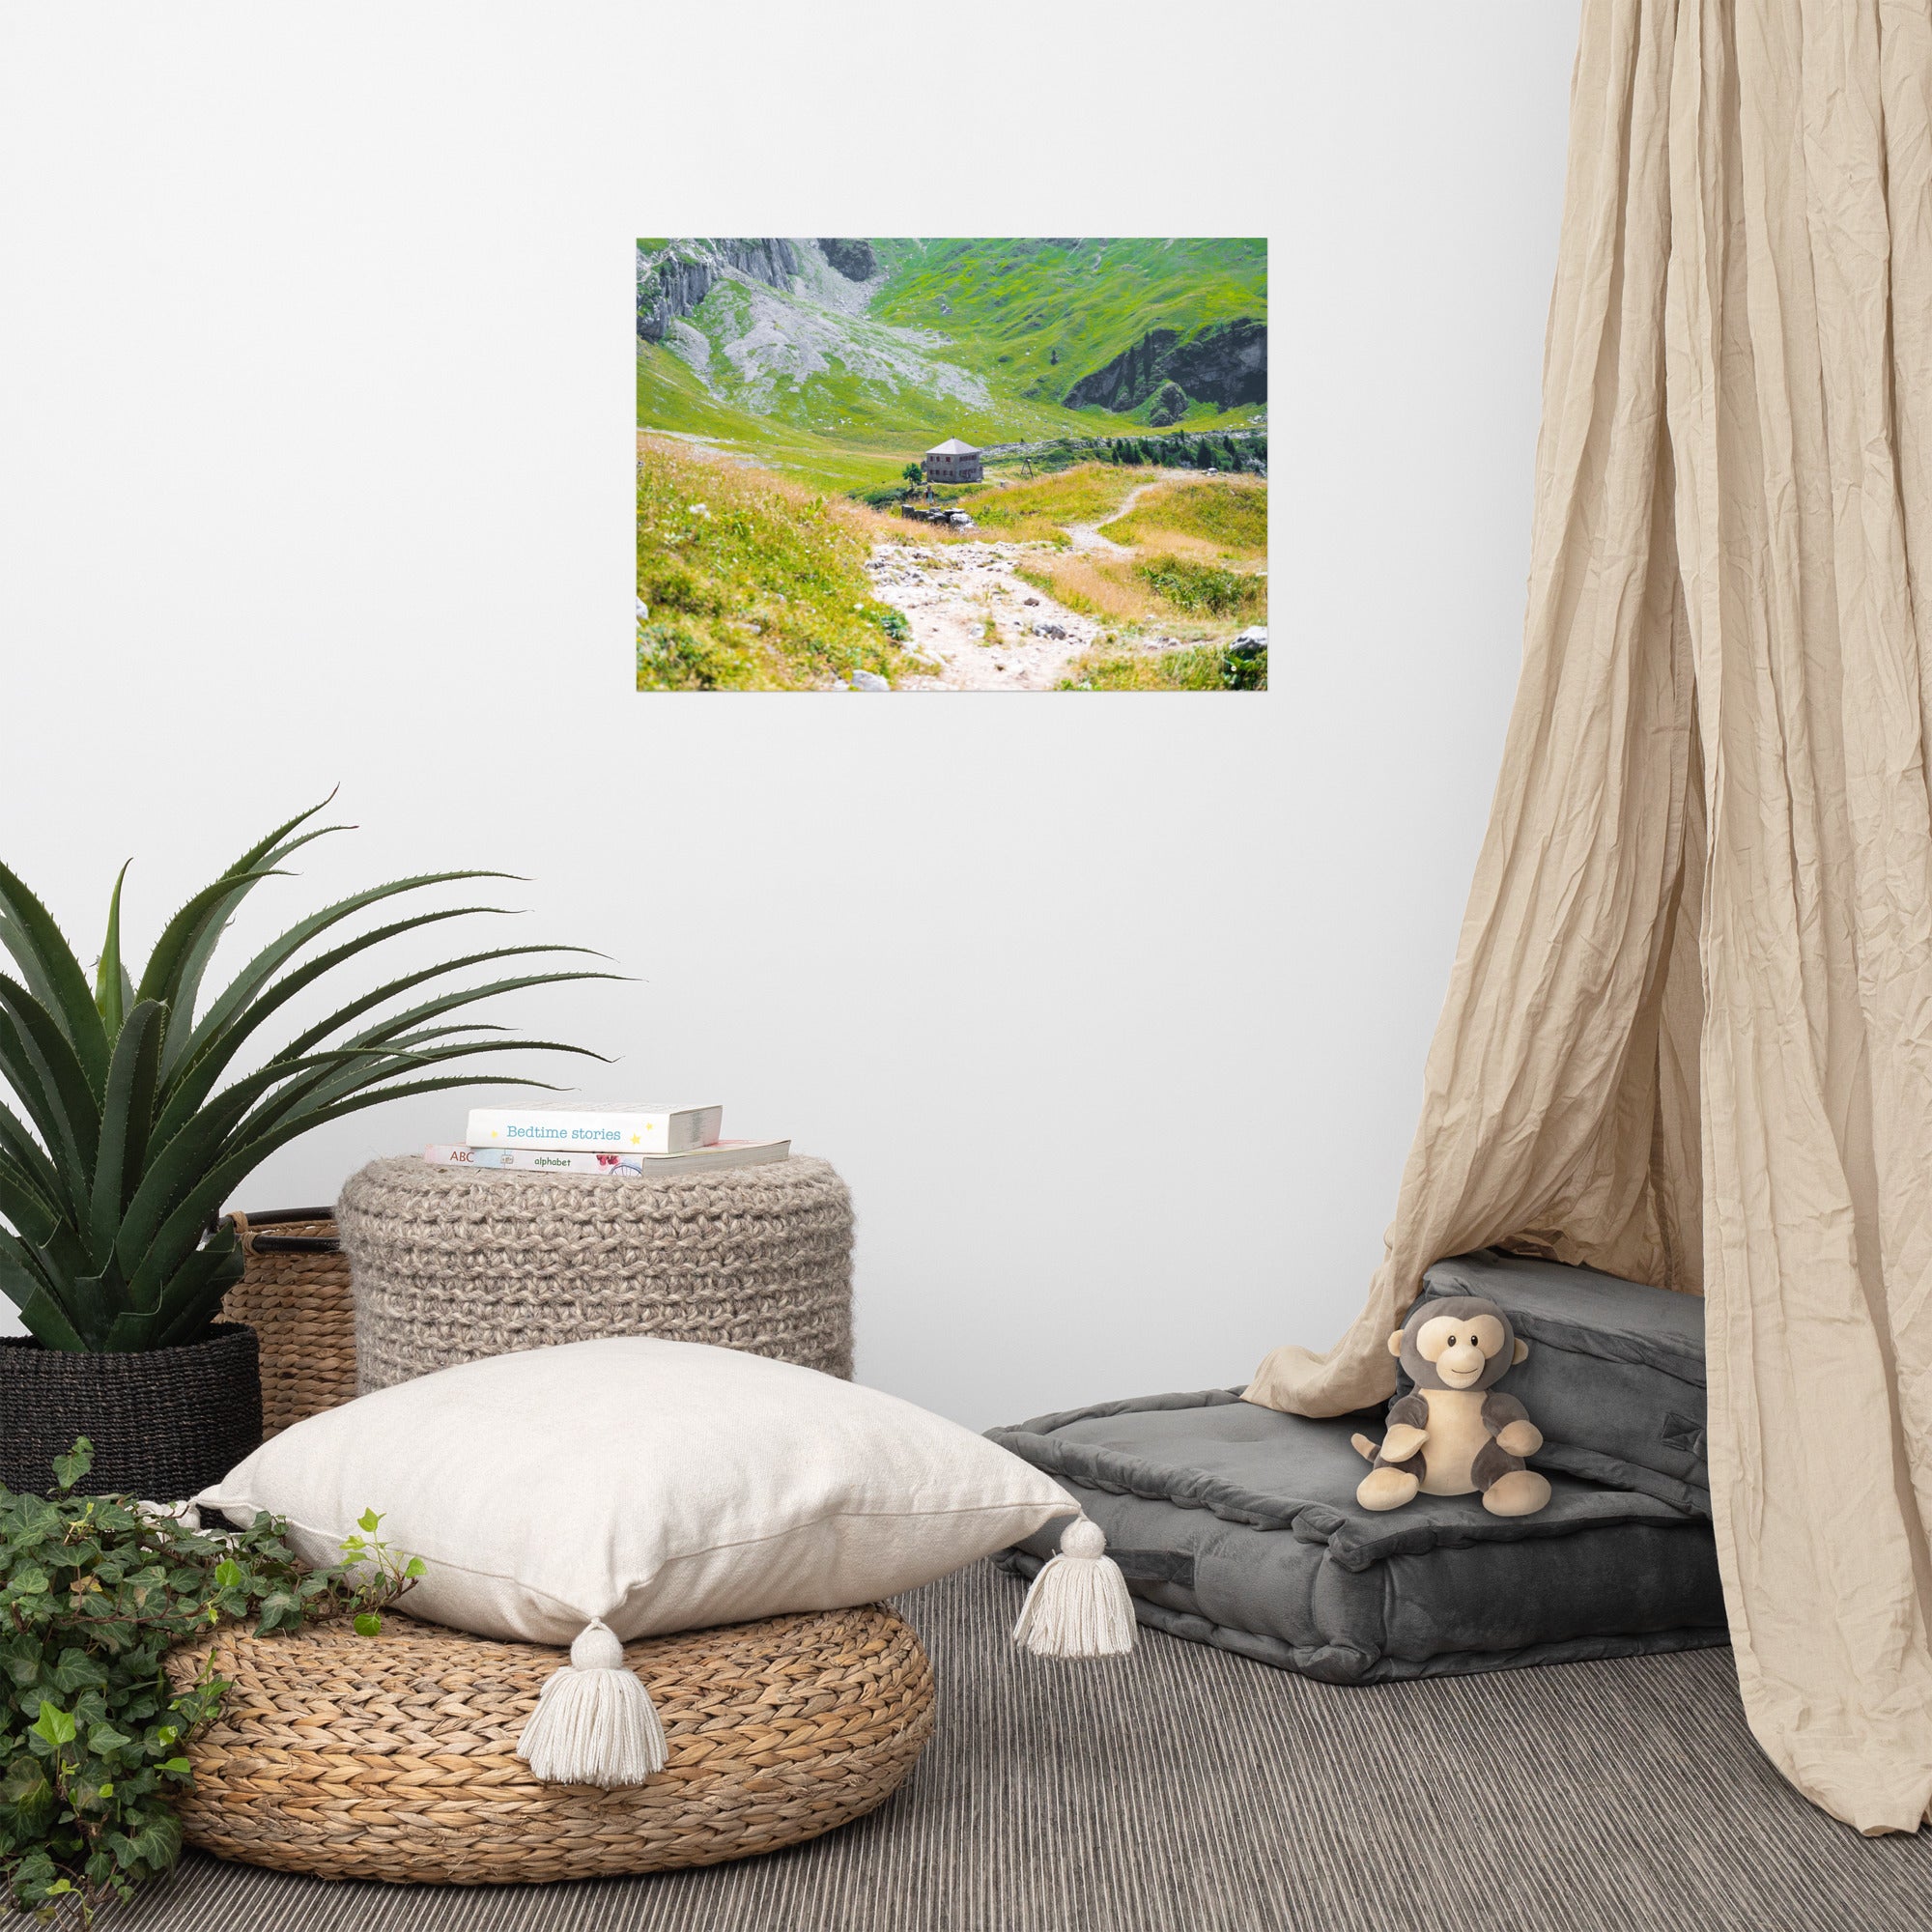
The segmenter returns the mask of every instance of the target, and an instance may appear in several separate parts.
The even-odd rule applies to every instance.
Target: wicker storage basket
[[[298,1208],[254,1215],[233,1212],[246,1262],[244,1276],[223,1300],[225,1318],[254,1327],[260,1343],[264,1439],[302,1419],[351,1400],[357,1394],[354,1302],[348,1260],[341,1253],[331,1209]]]
[[[644,1679],[668,1734],[668,1765],[644,1785],[611,1790],[540,1784],[514,1752],[517,1736],[564,1651],[476,1639],[389,1614],[379,1637],[358,1638],[345,1623],[259,1639],[238,1628],[173,1653],[169,1671],[187,1682],[208,1660],[232,1685],[219,1717],[189,1747],[195,1776],[179,1807],[187,1841],[223,1858],[331,1878],[470,1884],[565,1880],[719,1862],[793,1845],[877,1807],[909,1772],[933,1726],[930,1666],[912,1630],[880,1605],[651,1638],[627,1647],[626,1662]]]

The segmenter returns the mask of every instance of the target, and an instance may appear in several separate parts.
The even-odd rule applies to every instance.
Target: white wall
[[[0,748],[1,846],[93,957],[112,869],[128,852],[134,941],[262,829],[335,785],[359,831],[261,895],[278,914],[391,873],[475,863],[527,873],[531,931],[608,950],[638,981],[522,1002],[523,1024],[623,1056],[607,1092],[723,1096],[730,1124],[833,1157],[857,1196],[861,1375],[979,1426],[1113,1395],[1238,1381],[1273,1343],[1339,1333],[1379,1256],[1518,662],[1543,320],[1553,260],[1575,4],[1539,0],[1164,7],[481,7],[10,6],[0,19]],[[1265,696],[644,696],[629,692],[633,234],[1084,232],[1268,235],[1273,306],[1274,689]],[[463,1097],[362,1115],[279,1155],[239,1192],[252,1208],[324,1200],[360,1160],[452,1132]],[[939,150],[918,140],[937,95],[972,130]]]

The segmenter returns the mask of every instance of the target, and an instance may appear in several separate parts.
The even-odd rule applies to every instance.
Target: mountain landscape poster
[[[1259,239],[639,239],[637,243],[637,688],[640,690],[1264,692],[1267,682],[1266,243]]]

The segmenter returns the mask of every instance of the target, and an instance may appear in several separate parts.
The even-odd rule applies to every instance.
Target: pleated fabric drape
[[[1782,1773],[1816,1802],[1864,1832],[1917,1829],[1932,1789],[1932,0],[1584,0],[1559,267],[1548,330],[1523,674],[1385,1258],[1359,1321],[1326,1357],[1289,1346],[1263,1363],[1248,1399],[1301,1413],[1331,1414],[1386,1398],[1394,1383],[1384,1342],[1435,1259],[1498,1241],[1706,1296],[1714,1518],[1741,1683],[1754,1733]]]

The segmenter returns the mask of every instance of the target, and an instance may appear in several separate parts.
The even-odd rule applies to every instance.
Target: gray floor
[[[940,1728],[920,1766],[889,1805],[843,1832],[771,1858],[695,1871],[551,1888],[411,1889],[294,1879],[190,1856],[176,1876],[117,1923],[155,1932],[1919,1932],[1932,1923],[1932,1833],[1866,1841],[1800,1800],[1773,1773],[1745,1729],[1726,1650],[1351,1690],[1326,1687],[1154,1634],[1121,1665],[1044,1665],[1006,1645],[1019,1585],[983,1567],[913,1595],[901,1605],[923,1635],[941,1680]]]

